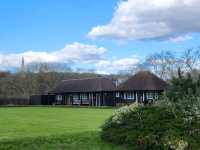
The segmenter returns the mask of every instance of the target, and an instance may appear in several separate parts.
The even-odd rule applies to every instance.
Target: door
[[[96,96],[96,106],[98,106],[96,107],[101,106],[101,94],[97,93]]]
[[[69,96],[70,102],[70,104],[73,105],[73,96],[71,95]]]
[[[138,92],[137,94],[137,98],[139,103],[143,103],[143,93],[142,92]]]

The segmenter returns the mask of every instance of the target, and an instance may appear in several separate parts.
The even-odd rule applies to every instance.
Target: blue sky
[[[92,0],[73,1],[59,0],[60,1],[52,0],[28,0],[30,1],[23,0],[17,1],[9,0],[1,2],[0,9],[1,26],[0,30],[1,34],[1,50],[10,52],[17,51],[24,51],[28,49],[41,50],[43,49],[48,50],[54,50],[63,47],[66,43],[70,43],[75,41],[90,42],[86,37],[87,32],[95,25],[99,23],[109,21],[109,19],[112,15],[113,8],[117,2],[115,1],[111,2],[111,1],[104,0],[100,3],[103,5],[97,5],[98,1]]]
[[[199,14],[198,8],[200,3],[196,0],[192,0],[188,3],[183,0],[180,5],[177,0],[155,0],[155,3],[148,2],[147,0],[142,0],[138,3],[139,0],[130,0],[126,1],[112,0],[81,0],[77,1],[73,0],[21,0],[19,1],[7,0],[1,1],[0,8],[0,68],[5,70],[7,68],[20,66],[21,57],[25,57],[25,62],[30,63],[34,62],[38,60],[42,62],[69,62],[73,61],[73,67],[96,69],[98,72],[107,73],[111,73],[120,68],[125,69],[144,60],[147,55],[164,50],[169,50],[178,53],[188,48],[199,46],[200,34],[199,36],[200,24],[197,18]],[[170,9],[176,10],[178,14],[168,14]],[[161,11],[161,15],[153,15],[157,11]],[[170,15],[173,15],[174,20],[170,19]],[[145,4],[148,9],[142,9]],[[191,17],[196,23],[191,23]],[[183,15],[186,11],[186,16]]]

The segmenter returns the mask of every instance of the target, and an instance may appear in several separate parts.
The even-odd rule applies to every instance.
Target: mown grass
[[[29,150],[46,149],[54,149],[85,150],[112,150],[125,149],[124,147],[116,146],[106,143],[101,140],[99,136],[100,127],[108,117],[112,114],[113,110],[111,109],[104,109],[82,108],[70,108],[38,107],[16,107],[12,108],[0,108],[0,149],[18,149],[22,150],[25,149]]]

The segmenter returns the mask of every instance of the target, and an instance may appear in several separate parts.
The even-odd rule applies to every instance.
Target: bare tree
[[[190,72],[195,69],[199,69],[200,65],[200,47],[199,47],[196,49],[193,48],[185,50],[182,55],[180,59],[180,63],[182,70],[187,71],[185,72]]]
[[[161,51],[163,52],[153,54],[149,56],[146,58],[146,62],[145,62],[150,69],[151,70],[162,78],[165,79],[169,78],[170,76],[174,74],[174,73],[177,68],[177,61],[178,63],[177,59],[172,52],[168,51]]]
[[[32,72],[36,73],[41,72],[71,72],[72,70],[70,66],[71,66],[71,64],[65,63],[31,63],[27,65],[26,66],[25,68],[26,72]]]

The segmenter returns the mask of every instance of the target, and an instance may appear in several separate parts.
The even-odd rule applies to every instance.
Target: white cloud
[[[189,40],[193,39],[192,38],[192,36],[186,35],[182,36],[172,37],[170,37],[168,41],[169,42],[178,43],[179,42],[183,42]]]
[[[74,42],[74,43],[66,45],[64,48],[51,52],[43,51],[39,52],[35,51],[27,51],[22,53],[4,54],[0,54],[0,68],[9,67],[19,67],[21,64],[22,57],[26,58],[25,59],[25,63],[27,64],[35,62],[50,62],[50,63],[54,62],[63,63],[70,62],[79,63],[77,62],[84,63],[89,63],[98,61],[102,59],[103,59],[106,49],[102,47],[98,47],[95,45],[91,45],[83,44],[76,42]]]
[[[86,72],[88,69],[86,68],[90,68],[95,70],[95,72],[104,74],[117,73],[120,71],[125,71],[130,69],[139,64],[140,60],[139,57],[138,57],[134,55],[129,57],[119,58],[114,57],[110,59],[109,58],[105,58],[105,54],[107,50],[106,48],[102,47],[98,47],[95,45],[91,45],[83,44],[77,42],[70,44],[69,44],[64,47],[64,48],[50,52],[46,51],[26,51],[22,53],[20,53],[4,54],[0,53],[0,70],[6,70],[9,68],[17,68],[21,66],[22,56],[25,60],[25,64],[36,63],[59,63],[63,64],[67,63],[71,64],[73,62],[74,66],[73,70],[76,70],[79,66],[83,72],[85,68]]]
[[[91,30],[88,34],[89,37],[94,38],[108,38],[122,40],[149,39],[153,39],[170,37],[176,35],[180,36],[181,35],[187,34],[200,31],[200,23],[199,19],[200,11],[200,0],[127,0],[125,1],[119,1],[117,8],[114,13],[112,20],[108,24],[104,25],[100,25],[93,28]],[[179,39],[175,41],[182,40]]]
[[[96,69],[98,73],[108,74],[112,73],[116,73],[123,70],[125,71],[130,69],[139,64],[140,60],[137,56],[129,56],[131,57],[119,58],[121,59],[105,60],[100,60],[96,65]]]

